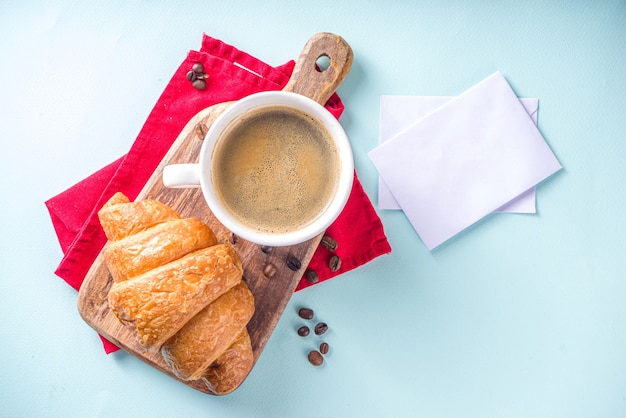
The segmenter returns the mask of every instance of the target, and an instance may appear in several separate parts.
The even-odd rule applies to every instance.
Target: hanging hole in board
[[[316,63],[316,67],[317,71],[322,72],[326,71],[330,66],[330,59],[328,55],[324,54],[317,58]]]

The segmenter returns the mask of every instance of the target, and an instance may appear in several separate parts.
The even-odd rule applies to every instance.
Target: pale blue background
[[[0,415],[15,417],[231,416],[236,417],[626,417],[626,346],[624,178],[626,171],[626,1],[598,1],[236,1],[5,1],[0,2],[0,184],[2,188],[0,255]],[[165,85],[189,49],[198,49],[203,31],[276,65],[296,57],[309,36],[322,30],[341,34],[355,50],[354,68],[339,92],[347,107],[342,120],[354,147],[357,170],[368,195],[376,202],[377,174],[366,153],[377,145],[379,100],[381,94],[455,95],[500,69],[520,96],[540,98],[539,128],[566,169],[538,187],[538,215],[493,215],[432,254],[427,251],[401,212],[379,211],[394,252],[335,280],[295,294],[255,369],[237,393],[219,399],[196,392],[122,353],[106,356],[96,336],[76,311],[76,292],[52,274],[62,256],[43,202],[126,152]],[[298,306],[309,305],[332,327],[327,339],[332,349],[323,368],[312,368],[304,357],[315,341],[296,336]]]

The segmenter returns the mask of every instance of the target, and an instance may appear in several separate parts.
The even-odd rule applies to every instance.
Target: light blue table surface
[[[0,251],[0,415],[8,417],[357,417],[626,417],[626,233],[624,183],[626,169],[626,1],[610,1],[237,1],[5,1],[0,2],[0,184],[2,189]],[[491,215],[436,251],[428,252],[401,211],[378,210],[394,252],[343,276],[295,294],[254,370],[240,389],[228,397],[212,397],[190,389],[124,353],[105,355],[97,335],[81,320],[76,308],[77,293],[53,274],[62,255],[43,202],[126,152],[169,79],[189,49],[198,49],[204,32],[275,65],[297,57],[308,37],[322,30],[337,33],[350,42],[356,58],[351,72],[339,92],[347,108],[341,120],[353,144],[357,172],[369,197],[376,203],[378,175],[367,155],[378,143],[380,95],[457,95],[499,69],[519,96],[540,98],[539,128],[565,169],[538,187],[536,215]],[[296,308],[310,305],[332,328],[326,338],[332,348],[323,367],[314,369],[304,357],[315,341],[298,337]]]

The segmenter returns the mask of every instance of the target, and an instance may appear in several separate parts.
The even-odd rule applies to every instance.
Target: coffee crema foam
[[[218,198],[226,210],[241,223],[261,233],[276,234],[293,232],[312,222],[325,210],[336,191],[341,167],[338,149],[332,137],[324,125],[306,112],[286,106],[277,105],[258,108],[235,120],[225,129],[214,151],[212,170],[213,184]]]

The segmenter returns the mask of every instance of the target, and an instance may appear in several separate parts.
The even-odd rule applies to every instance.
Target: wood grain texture
[[[156,199],[173,208],[183,217],[196,217],[207,223],[212,229],[220,242],[229,242],[233,244],[244,265],[244,279],[255,297],[255,313],[247,326],[251,339],[255,364],[261,354],[323,235],[319,235],[301,244],[285,247],[274,247],[271,252],[263,252],[260,246],[237,237],[219,223],[209,209],[199,188],[177,189],[166,188],[162,181],[162,170],[168,164],[197,162],[203,138],[202,134],[232,102],[228,102],[209,107],[201,111],[190,120],[181,132],[137,199]],[[131,331],[122,325],[109,308],[107,296],[113,281],[100,254],[91,267],[80,289],[78,299],[78,310],[83,319],[101,335],[126,351],[175,379],[179,380],[169,369],[159,353],[150,353],[139,345]],[[324,104],[348,73],[352,61],[350,48],[341,38],[331,34],[318,34],[311,38],[299,58],[292,78],[284,90],[304,94]],[[343,67],[334,69],[320,78],[315,69],[315,62],[322,54],[331,57],[331,68],[334,56],[340,56]],[[181,382],[206,394],[213,394],[201,380]],[[291,270],[286,263],[287,257],[294,257],[300,260],[302,267],[296,271]],[[270,278],[264,276],[263,269],[268,262],[276,266],[276,274]]]
[[[347,42],[339,36],[327,33],[319,33],[309,39],[296,62],[292,76],[283,90],[306,96],[324,105],[343,81],[352,67],[353,53]],[[317,65],[317,60],[322,57],[327,57],[329,61],[329,66],[321,72]]]

